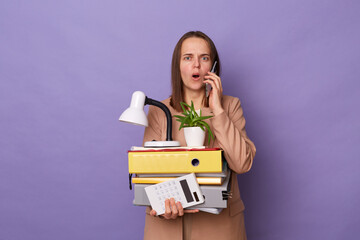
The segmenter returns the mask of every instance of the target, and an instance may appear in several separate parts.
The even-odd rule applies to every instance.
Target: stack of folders
[[[151,149],[139,147],[134,147],[128,152],[129,168],[129,173],[134,175],[132,182],[134,185],[134,205],[150,206],[150,202],[145,192],[145,188],[151,185],[163,182],[169,180],[191,173],[195,173],[198,184],[205,200],[204,203],[195,206],[192,208],[217,214],[221,212],[222,209],[227,207],[227,201],[231,194],[230,189],[230,179],[231,173],[223,156],[222,150],[218,148],[179,148]]]

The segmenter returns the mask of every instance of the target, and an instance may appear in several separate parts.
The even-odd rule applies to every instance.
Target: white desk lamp
[[[148,126],[148,121],[146,115],[144,111],[144,106],[147,104],[156,106],[162,109],[165,113],[167,120],[167,134],[166,141],[151,141],[145,142],[144,147],[176,147],[180,146],[180,142],[172,140],[172,123],[171,114],[168,108],[162,103],[153,99],[146,97],[144,93],[140,91],[135,91],[132,95],[131,103],[129,108],[124,111],[121,115],[119,119],[121,121],[131,123],[137,125]]]

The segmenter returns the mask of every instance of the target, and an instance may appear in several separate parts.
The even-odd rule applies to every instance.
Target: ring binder
[[[198,149],[193,151],[130,151],[128,153],[129,169],[129,173],[135,173],[139,174],[150,173],[191,173],[222,172],[222,150],[215,150],[203,151]],[[198,159],[193,164],[192,163],[194,159]]]
[[[222,185],[218,186],[204,185],[200,185],[200,190],[204,196],[205,202],[196,206],[196,208],[227,208],[227,201],[230,196],[232,192],[230,194],[229,189],[231,184],[230,180],[231,172],[232,171],[228,170],[227,175]],[[143,206],[150,206],[150,203],[144,189],[148,186],[151,186],[151,184],[134,184],[134,197],[133,204]],[[224,192],[227,197],[224,198]]]

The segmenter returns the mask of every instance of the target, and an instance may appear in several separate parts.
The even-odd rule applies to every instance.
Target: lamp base
[[[173,147],[179,147],[180,145],[181,144],[177,141],[147,141],[149,142],[145,142],[144,145],[145,149],[147,147],[156,148]]]

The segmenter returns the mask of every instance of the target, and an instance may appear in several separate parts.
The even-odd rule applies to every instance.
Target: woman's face
[[[184,91],[201,91],[203,87],[204,76],[209,72],[211,67],[210,50],[208,43],[204,39],[195,37],[192,37],[185,40],[182,44],[181,50],[180,69],[181,76],[184,86]]]

